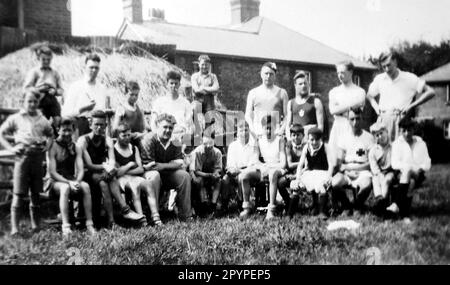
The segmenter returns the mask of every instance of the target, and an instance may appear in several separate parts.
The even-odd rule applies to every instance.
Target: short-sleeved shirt
[[[415,95],[423,92],[425,85],[425,81],[413,74],[408,72],[404,72],[400,70],[397,78],[393,80],[385,73],[376,76],[369,88],[368,95],[372,97],[376,97],[380,94],[379,106],[381,111],[391,111],[397,109],[401,110],[408,106],[412,101]]]
[[[22,110],[17,113],[10,116],[7,119],[0,128],[0,133],[10,133],[14,135],[14,139],[16,144],[22,144],[26,146],[32,145],[36,143],[42,143],[48,138],[53,136],[53,130],[51,125],[49,121],[44,117],[40,111],[37,111],[37,114],[33,116],[29,115],[25,110]]]
[[[45,84],[52,86],[54,88],[61,88],[61,78],[58,72],[50,67],[48,68],[46,68],[36,67],[29,71],[27,75],[25,82],[25,88],[33,87],[37,87],[42,85]]]
[[[98,82],[95,84],[89,84],[85,79],[75,82],[68,88],[64,104],[62,108],[62,116],[70,116],[89,117],[91,113],[87,111],[80,114],[79,112],[80,108],[90,105],[92,99],[97,103],[93,110],[106,110],[108,106],[107,105],[108,98],[107,91],[106,87],[102,84]]]
[[[187,133],[193,133],[193,128],[194,128],[192,120],[193,116],[193,113],[191,105],[188,100],[184,97],[180,96],[175,100],[172,99],[169,94],[158,98],[153,102],[152,110],[157,114],[161,114],[166,113],[174,116],[177,122],[176,127],[180,126],[185,129]]]
[[[239,169],[257,164],[258,164],[259,160],[259,151],[257,146],[253,144],[249,143],[244,145],[239,141],[233,141],[229,146],[227,154],[227,169],[233,168],[237,168]]]
[[[288,96],[286,90],[276,86],[269,90],[262,85],[258,87],[253,89],[249,93],[248,98],[249,104],[252,104],[251,109],[252,107],[254,115],[253,124],[257,135],[262,135],[263,131],[261,121],[264,116],[270,115],[276,120],[277,124],[281,122],[281,118],[285,116],[284,111],[284,107],[283,102],[288,100]]]
[[[214,147],[211,152],[206,152],[204,145],[200,145],[193,151],[192,155],[193,157],[191,165],[191,171],[199,171],[209,173],[213,173],[217,171],[222,171],[222,154],[219,149]]]
[[[339,142],[338,146],[341,151],[344,151],[345,156],[344,157],[344,163],[357,163],[362,164],[368,162],[368,157],[369,151],[375,143],[375,139],[371,134],[364,130],[363,129],[361,135],[357,136],[354,135],[353,132],[348,134]]]
[[[176,146],[170,141],[167,145],[163,145],[156,134],[148,133],[142,139],[140,145],[140,151],[142,159],[143,164],[147,164],[152,162],[161,163],[169,163],[175,160],[183,159],[183,156],[181,146]]]
[[[194,73],[191,77],[191,82],[194,87],[199,87],[197,88],[206,87],[211,87],[215,85],[219,86],[219,83],[216,75],[212,73],[204,74],[200,73],[202,72],[196,72],[198,73]]]

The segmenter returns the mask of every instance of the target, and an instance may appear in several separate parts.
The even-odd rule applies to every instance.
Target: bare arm
[[[408,113],[409,112],[415,108],[425,103],[435,97],[436,93],[435,93],[434,89],[427,85],[426,86],[425,84],[424,91],[418,99],[413,102],[407,107],[403,110],[404,113]]]
[[[298,164],[296,175],[296,180],[301,180],[301,176],[304,170],[305,166],[307,150],[307,147],[305,147],[302,152],[302,154],[300,158],[300,160]]]
[[[280,167],[281,169],[285,169],[287,165],[286,153],[285,148],[285,144],[284,139],[281,138],[280,141],[279,145],[280,157]]]
[[[323,105],[320,99],[319,98],[315,98],[314,102],[316,111],[317,128],[318,127],[322,132],[324,129],[324,110]]]
[[[213,80],[213,85],[210,87],[203,87],[203,91],[204,90],[211,93],[215,93],[219,91],[220,87],[217,77],[215,74],[212,74]]]
[[[83,180],[84,174],[84,165],[83,161],[82,152],[81,148],[79,146],[75,146],[76,153],[76,157],[75,166],[77,176],[76,179],[77,182],[81,182]]]
[[[286,133],[286,137],[289,138],[290,138],[290,131],[289,126],[291,126],[292,122],[292,105],[292,101],[289,101],[287,107],[286,124],[287,124]]]
[[[48,165],[49,169],[49,173],[52,179],[56,181],[57,182],[67,183],[71,182],[69,180],[65,178],[56,171],[56,161],[55,156],[56,154],[54,148],[52,147],[48,153],[47,155],[49,164]]]
[[[141,159],[139,151],[137,147],[134,148],[136,148],[135,155],[135,160],[137,167],[133,168],[132,169],[127,171],[127,174],[132,175],[137,175],[135,176],[142,175],[144,172],[144,168],[143,168]]]
[[[330,179],[333,177],[334,171],[336,167],[336,162],[333,157],[331,149],[328,145],[329,144],[325,144],[324,146],[326,155],[327,157],[328,168],[328,172],[327,173]]]
[[[97,165],[92,163],[92,160],[87,150],[87,145],[86,141],[84,137],[81,137],[79,140],[78,144],[82,152],[85,164],[88,170],[96,171],[100,171],[104,170],[104,167],[101,165]]]
[[[285,90],[283,90],[283,99],[282,97],[283,103],[283,112],[284,116],[282,121],[281,124],[280,128],[277,133],[279,134],[277,135],[281,135],[285,134],[285,132],[287,124],[287,119],[288,105],[289,99],[287,94]]]
[[[250,133],[255,139],[257,138],[255,129],[253,124],[254,116],[254,110],[253,108],[254,100],[252,92],[249,92],[247,100],[246,110],[245,114],[245,118],[249,126]]]
[[[24,90],[30,90],[39,92],[39,91],[35,86],[37,79],[36,73],[34,69],[32,70],[30,70],[27,74],[24,83]]]

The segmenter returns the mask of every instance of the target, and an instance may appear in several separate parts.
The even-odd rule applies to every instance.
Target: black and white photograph
[[[286,265],[450,265],[450,0],[26,0],[0,0],[0,265],[113,265],[178,266],[167,274],[168,280],[188,280],[207,283],[222,280],[277,280],[282,274],[276,270]]]

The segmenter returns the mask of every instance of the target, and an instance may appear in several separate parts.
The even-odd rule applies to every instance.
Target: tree
[[[394,45],[390,49],[390,51],[395,51],[400,55],[400,59],[398,63],[400,69],[411,72],[420,76],[449,62],[450,62],[450,39],[448,40],[442,40],[439,45],[433,45],[425,41],[421,41],[414,43],[407,41],[402,41]],[[378,59],[370,55],[368,61],[375,65],[378,65]]]

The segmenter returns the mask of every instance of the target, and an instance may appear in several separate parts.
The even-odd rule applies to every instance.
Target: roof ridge
[[[205,29],[220,30],[230,32],[242,33],[249,34],[258,34],[257,32],[253,32],[240,30],[233,29],[220,27],[206,26],[179,23],[167,22],[158,22],[150,20],[146,20],[148,21],[144,21],[142,24],[136,23],[129,23],[132,25],[137,25],[154,24],[152,23],[161,24],[165,24],[179,26],[189,27]]]
[[[429,71],[421,76],[421,77],[430,76],[434,73],[435,73],[441,70],[442,69],[444,69],[448,67],[446,66],[450,66],[450,62],[448,62],[434,69]]]

